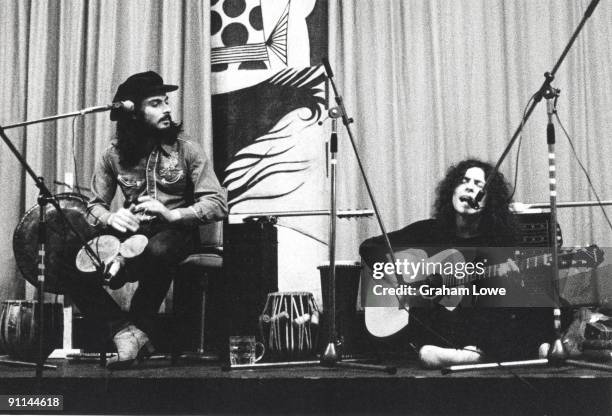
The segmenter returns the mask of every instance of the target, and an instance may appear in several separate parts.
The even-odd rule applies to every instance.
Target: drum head
[[[89,241],[87,244],[93,252],[97,254],[102,263],[106,264],[110,262],[113,258],[119,254],[120,248],[120,242],[117,237],[110,235],[102,235]],[[93,259],[88,251],[83,246],[77,254],[75,262],[77,269],[82,272],[89,273],[96,271],[96,260]]]
[[[75,259],[82,243],[64,222],[53,205],[48,204],[45,208],[47,227],[45,291],[58,294],[64,293],[64,288],[61,281],[63,277],[80,278],[80,274],[75,264]],[[39,206],[34,206],[27,211],[17,226],[13,236],[13,249],[18,267],[24,278],[33,285],[37,286],[38,265],[37,245],[39,213]],[[63,193],[55,196],[64,214],[81,236],[87,241],[95,236],[95,228],[87,222],[87,199],[80,195],[69,193]]]
[[[120,253],[123,257],[128,258],[132,258],[137,256],[141,254],[145,249],[148,243],[148,238],[141,234],[137,234],[130,237],[123,242],[120,246]]]

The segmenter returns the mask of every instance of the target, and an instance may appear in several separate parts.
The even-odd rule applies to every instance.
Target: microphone
[[[552,99],[547,99],[547,106],[546,104],[547,109],[547,113],[549,120],[550,123],[552,119],[552,117],[555,111],[555,107],[553,99],[551,98]]]
[[[339,107],[335,106],[337,107],[333,107],[328,110],[328,114],[329,118],[335,119],[340,118],[342,115],[340,111]]]
[[[109,109],[114,111],[133,112],[135,107],[134,103],[130,100],[124,100],[126,101],[122,101],[114,102],[108,105]]]
[[[132,113],[135,107],[133,101],[129,100],[121,101],[114,102],[106,106],[106,109],[110,110],[110,117],[111,121],[117,121],[118,117],[120,113]]]
[[[333,78],[333,72],[329,63],[328,59],[325,57],[324,56],[321,60],[323,65],[325,69],[326,75],[327,73],[328,78]]]
[[[460,201],[465,202],[473,209],[477,210],[480,209],[480,206],[476,199],[468,196],[461,196],[459,199]]]
[[[337,117],[333,117],[332,120],[332,131],[330,141],[330,152],[333,154],[337,153],[338,149],[338,145],[337,126]],[[330,118],[331,116],[331,108],[330,110]]]
[[[324,121],[325,121],[329,118],[330,118],[335,122],[337,118],[343,117],[342,116],[339,106],[338,108],[337,106],[328,109],[328,117],[320,120],[317,124],[322,127]],[[332,125],[332,129],[335,129],[334,125],[336,124]]]

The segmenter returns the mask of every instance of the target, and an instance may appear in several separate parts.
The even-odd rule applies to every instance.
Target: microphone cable
[[[590,176],[583,164],[577,153],[572,140],[570,136],[562,123],[556,110],[555,110],[554,114],[558,123],[567,139],[573,154],[575,158],[586,178],[590,188],[595,196],[604,216],[607,223],[612,231],[612,223],[609,218],[600,198],[598,193],[594,186]]]

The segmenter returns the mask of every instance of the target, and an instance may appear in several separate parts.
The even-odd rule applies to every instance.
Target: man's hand
[[[121,208],[121,209],[114,213],[109,216],[107,220],[107,224],[119,232],[124,233],[128,231],[135,232],[137,231],[140,225],[140,220],[135,216],[133,212],[125,208]]]
[[[138,198],[138,205],[135,206],[135,212],[139,213],[141,212],[145,215],[152,215],[156,217],[160,218],[170,223],[174,222],[180,219],[180,215],[177,211],[173,210],[169,210],[166,206],[159,201],[148,196],[143,196]]]
[[[516,274],[520,273],[520,270],[516,264],[512,259],[508,258],[506,263],[501,264],[498,270],[498,276],[503,277],[505,277],[516,273]]]

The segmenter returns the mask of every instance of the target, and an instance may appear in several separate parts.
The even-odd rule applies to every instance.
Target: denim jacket
[[[181,215],[179,225],[190,226],[218,221],[226,217],[228,212],[226,190],[220,186],[209,160],[201,148],[190,141],[179,138],[172,144],[162,144],[155,147],[148,156],[140,160],[136,165],[126,168],[119,163],[119,153],[115,146],[111,145],[106,149],[96,167],[92,181],[93,196],[90,200],[88,208],[91,215],[100,223],[105,224],[110,214],[109,208],[118,184],[125,198],[124,207],[128,208],[132,204],[136,205],[139,197],[147,195],[160,201],[170,210],[178,209]]]

